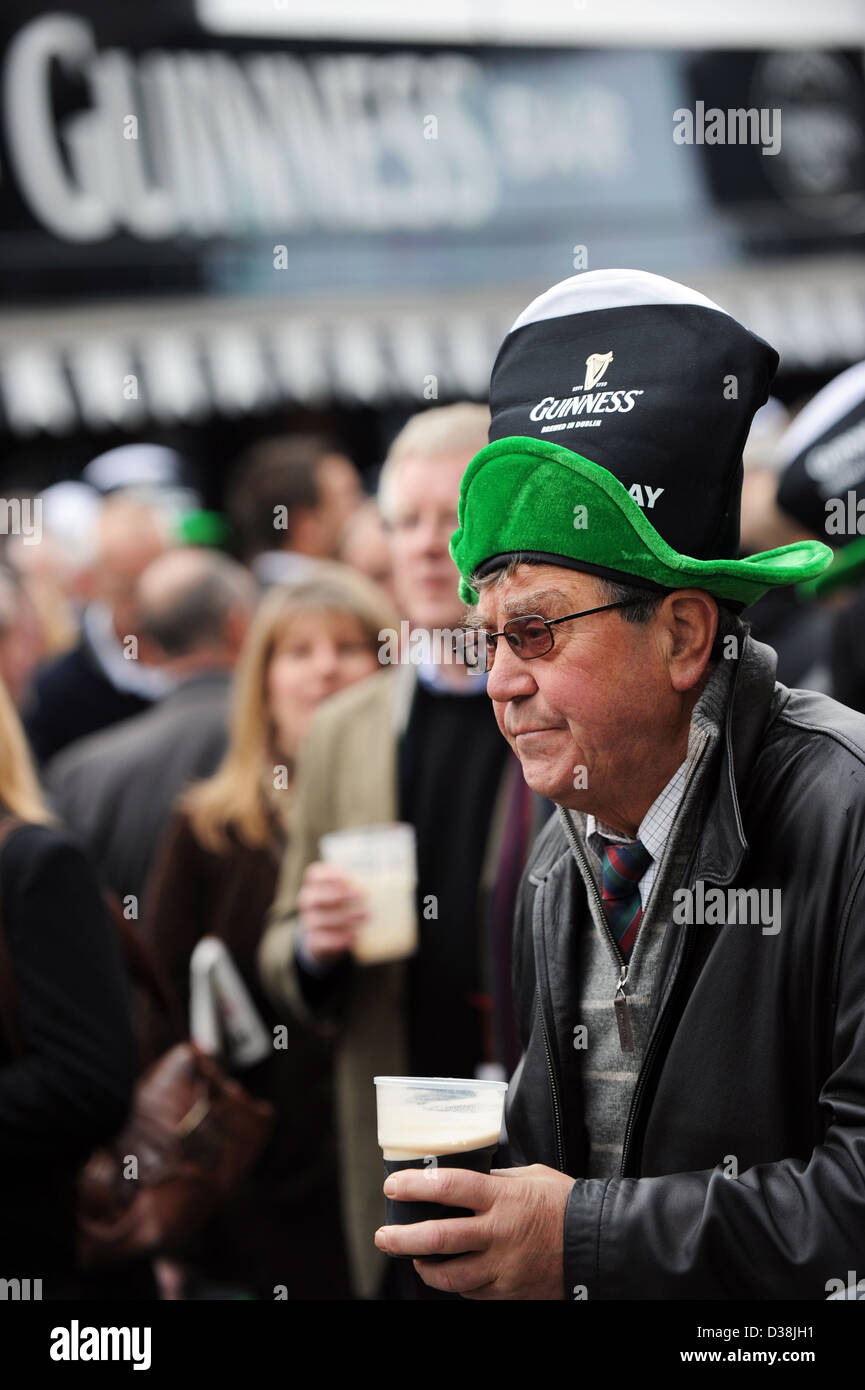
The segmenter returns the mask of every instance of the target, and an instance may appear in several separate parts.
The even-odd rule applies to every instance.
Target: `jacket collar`
[[[748,848],[741,815],[740,798],[751,774],[770,713],[775,692],[776,652],[747,635],[735,670],[726,709],[717,786],[707,810],[694,861],[694,878],[729,883],[736,875]],[[562,859],[569,863],[572,855],[560,812],[539,840],[528,879],[538,886]]]
[[[417,682],[417,667],[409,663],[396,665],[390,687],[391,703],[390,707],[391,725],[395,736],[398,740],[405,734],[408,724],[411,707]]]
[[[209,667],[190,674],[180,679],[172,690],[159,702],[161,706],[167,707],[198,700],[203,693],[209,690],[228,692],[232,679],[232,672],[230,668],[220,667]]]
[[[740,800],[743,789],[749,780],[769,716],[774,694],[777,656],[773,649],[746,636],[737,664],[726,712],[724,737],[716,792],[708,808],[695,859],[694,878],[723,883],[733,881],[749,848],[742,821]]]

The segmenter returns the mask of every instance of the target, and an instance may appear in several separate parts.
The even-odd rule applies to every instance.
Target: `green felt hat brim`
[[[829,566],[834,552],[819,540],[805,540],[737,560],[723,559],[700,560],[677,552],[658,533],[627,489],[607,470],[567,448],[545,440],[517,436],[500,439],[484,447],[471,461],[462,479],[458,509],[458,528],[451,538],[450,553],[460,573],[459,596],[466,604],[475,605],[479,597],[469,580],[483,561],[523,551],[543,552],[622,573],[668,588],[700,588],[719,598],[748,606],[770,588],[810,581]],[[585,506],[585,526],[575,526],[576,507]]]

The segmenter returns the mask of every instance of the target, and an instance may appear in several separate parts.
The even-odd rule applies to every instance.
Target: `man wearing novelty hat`
[[[704,297],[666,279],[631,271],[600,271],[573,277],[536,299],[518,319],[499,352],[491,380],[491,439],[465,473],[452,552],[470,611],[470,649],[489,666],[488,689],[501,731],[520,758],[527,783],[559,806],[538,839],[522,881],[514,935],[514,998],[523,1051],[508,1097],[507,1126],[514,1168],[487,1176],[454,1169],[392,1175],[387,1190],[399,1200],[434,1200],[475,1211],[475,1216],[382,1229],[375,1241],[392,1254],[452,1254],[447,1262],[415,1261],[427,1284],[475,1298],[822,1299],[862,1258],[865,1216],[865,718],[817,694],[775,684],[775,652],[751,639],[737,613],[771,587],[808,580],[826,568],[832,553],[816,539],[737,559],[742,446],[778,363],[776,352]]]

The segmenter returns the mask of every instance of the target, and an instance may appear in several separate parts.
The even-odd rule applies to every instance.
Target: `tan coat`
[[[296,902],[303,874],[308,864],[317,859],[319,836],[332,830],[398,820],[397,743],[406,724],[416,679],[414,666],[391,667],[327,700],[317,713],[297,765],[296,817],[268,926],[260,944],[258,961],[264,987],[275,1004],[319,1032],[337,1037],[336,1094],[343,1221],[356,1294],[374,1298],[380,1287],[386,1259],[374,1246],[374,1231],[384,1222],[383,1169],[377,1134],[373,1076],[380,1074],[404,1074],[408,1063],[404,1005],[406,978],[404,961],[360,967],[355,970],[346,1006],[339,1020],[309,1010],[301,994],[293,956],[297,932]],[[503,776],[492,822],[480,890],[493,882],[504,813],[504,791],[508,781]]]

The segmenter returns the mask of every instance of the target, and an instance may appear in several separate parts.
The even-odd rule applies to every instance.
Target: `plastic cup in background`
[[[448,1078],[420,1078],[375,1076],[379,1144],[383,1152],[385,1175],[407,1168],[432,1170],[439,1167],[453,1167],[489,1174],[500,1139],[507,1082]],[[475,1215],[472,1210],[431,1202],[406,1202],[386,1198],[386,1224],[411,1224],[421,1221]]]
[[[364,897],[368,920],[360,925],[353,951],[354,958],[363,965],[407,958],[416,952],[418,943],[418,928],[415,895],[417,877],[415,830],[410,824],[394,823],[346,829],[326,834],[319,840],[319,852],[322,860],[339,868]]]

